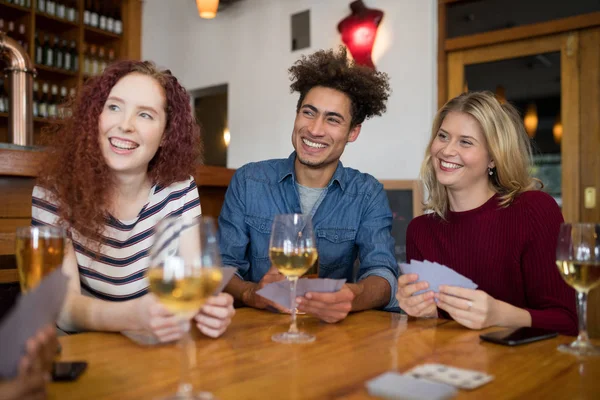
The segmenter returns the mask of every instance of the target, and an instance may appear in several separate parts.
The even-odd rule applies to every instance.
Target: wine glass
[[[557,248],[556,263],[564,280],[577,291],[579,328],[579,334],[576,340],[569,344],[559,345],[558,350],[577,355],[600,355],[600,348],[591,344],[587,331],[587,296],[589,292],[600,284],[600,224],[588,223],[579,223],[569,224],[565,223],[561,225]]]
[[[190,336],[190,321],[199,311],[209,297],[214,294],[222,280],[221,261],[214,221],[209,217],[190,218],[183,216],[172,216],[166,218],[158,224],[155,233],[154,242],[150,251],[150,266],[148,270],[149,289],[165,307],[179,318],[183,333],[180,343],[182,365],[180,381],[177,393],[167,399],[212,399],[213,395],[207,392],[193,393],[193,388],[189,380],[189,368],[195,358],[194,344]]]
[[[16,255],[21,291],[24,293],[38,286],[42,279],[56,269],[62,265],[65,247],[65,229],[53,226],[28,226],[26,227],[19,227],[16,232]]]
[[[296,320],[296,287],[298,279],[314,264],[318,256],[310,217],[306,215],[296,214],[275,215],[271,233],[269,254],[272,265],[276,267],[280,273],[287,277],[291,287],[290,294],[291,326],[287,332],[273,335],[271,340],[282,343],[308,343],[315,340],[315,336],[298,330]]]

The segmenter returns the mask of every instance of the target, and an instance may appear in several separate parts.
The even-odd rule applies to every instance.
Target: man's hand
[[[274,282],[285,280],[285,276],[280,273],[273,265],[267,273],[266,273],[258,284],[253,284],[246,289],[242,295],[242,298],[245,304],[255,308],[262,309],[266,308],[270,306],[280,311],[289,313],[289,310],[258,295],[255,293],[267,285]]]
[[[339,322],[345,318],[352,309],[352,302],[356,296],[355,292],[351,288],[347,283],[338,292],[332,293],[324,293],[310,292],[306,293],[304,297],[298,297],[296,300],[298,305],[297,308],[298,310],[312,315],[326,322],[331,323]]]
[[[232,318],[235,314],[235,311],[233,307],[233,297],[226,293],[221,293],[217,296],[211,296],[204,305],[194,319],[199,330],[208,337],[216,338],[223,334],[231,322]]]

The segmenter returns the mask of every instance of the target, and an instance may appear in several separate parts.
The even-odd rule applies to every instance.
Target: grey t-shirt
[[[303,214],[313,214],[314,216],[313,208],[325,190],[327,190],[327,187],[323,188],[310,188],[296,183],[300,199],[301,207]]]

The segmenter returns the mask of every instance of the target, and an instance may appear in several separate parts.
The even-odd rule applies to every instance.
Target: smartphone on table
[[[87,362],[81,361],[76,361],[72,362],[54,362],[52,369],[52,381],[74,381],[84,372],[87,367]]]
[[[552,338],[558,336],[557,332],[539,328],[523,327],[519,328],[497,331],[480,335],[481,339],[486,341],[509,346],[514,346]]]

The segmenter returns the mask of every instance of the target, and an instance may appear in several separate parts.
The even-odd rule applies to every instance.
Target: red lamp
[[[362,0],[357,0],[350,3],[351,14],[343,19],[338,25],[337,29],[341,34],[342,40],[352,55],[357,64],[363,65],[371,68],[375,68],[372,59],[372,52],[377,33],[377,29],[384,15],[383,11],[375,9],[370,9],[365,6]]]

